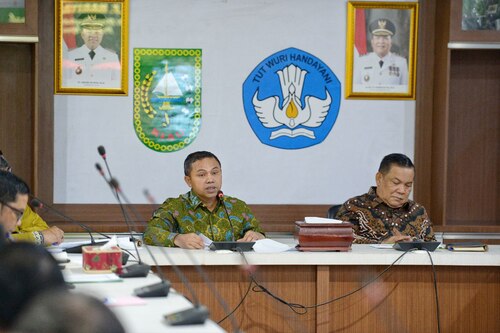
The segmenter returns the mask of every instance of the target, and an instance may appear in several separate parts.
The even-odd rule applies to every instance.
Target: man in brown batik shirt
[[[409,200],[409,195],[412,189],[415,169],[411,160],[403,154],[390,154],[383,158],[376,176],[376,187],[371,187],[368,193],[347,200],[338,211],[336,218],[345,221],[352,222],[355,235],[354,243],[392,243],[416,239],[430,242],[435,240],[432,224],[424,207],[413,201]]]

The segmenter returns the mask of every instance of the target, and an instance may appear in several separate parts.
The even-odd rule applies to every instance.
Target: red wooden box
[[[296,227],[295,236],[299,243],[296,248],[301,251],[349,251],[354,239],[354,235],[351,223],[346,222],[338,223],[308,223],[301,221],[295,223]]]
[[[82,246],[83,266],[83,271],[91,273],[110,273],[112,272],[121,273],[122,269],[122,252],[120,248],[116,246],[107,249],[103,249],[98,246]]]

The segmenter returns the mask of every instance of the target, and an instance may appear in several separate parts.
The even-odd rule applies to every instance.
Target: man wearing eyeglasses
[[[42,245],[48,246],[61,243],[64,237],[64,232],[56,226],[49,227],[43,219],[27,205],[22,216],[20,225],[17,225],[14,231],[10,236],[13,240],[20,241],[27,241]],[[0,171],[12,173],[12,168],[0,150]]]
[[[4,232],[8,235],[16,229],[16,226],[20,225],[23,214],[28,202],[28,197],[29,189],[25,182],[10,172],[0,171],[0,225],[2,225]]]

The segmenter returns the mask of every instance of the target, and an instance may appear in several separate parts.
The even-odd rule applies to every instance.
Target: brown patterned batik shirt
[[[368,193],[350,199],[343,204],[337,214],[335,218],[352,223],[355,236],[354,243],[360,244],[373,243],[380,243],[393,235],[393,228],[397,229],[401,234],[411,236],[415,239],[420,239],[426,241],[434,241],[435,239],[431,222],[424,207],[410,200],[399,208],[392,208],[385,204],[382,199],[377,196],[376,191],[376,187],[371,187]]]

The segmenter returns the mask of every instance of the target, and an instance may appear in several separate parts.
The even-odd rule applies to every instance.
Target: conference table
[[[204,324],[198,325],[170,326],[164,318],[164,314],[172,314],[193,307],[192,303],[174,289],[171,288],[167,297],[138,298],[133,295],[133,289],[151,285],[161,281],[156,274],[151,272],[147,277],[121,279],[113,274],[100,274],[84,273],[82,266],[82,254],[68,254],[69,262],[64,265],[63,273],[66,280],[71,282],[75,287],[73,291],[91,295],[105,302],[119,318],[127,333],[149,333],[172,332],[186,333],[207,332],[219,333],[226,331],[211,320],[207,320]]]
[[[246,332],[438,332],[438,321],[440,332],[500,332],[500,245],[490,245],[487,252],[454,252],[439,248],[435,252],[416,251],[407,253],[388,248],[378,248],[368,245],[354,245],[348,252],[300,252],[295,249],[296,241],[292,235],[270,235],[275,241],[290,246],[288,251],[276,253],[246,252],[242,254],[228,251],[190,250],[149,246],[149,250],[157,262],[157,267],[144,245],[138,249],[142,260],[152,266],[155,271],[161,270],[176,291],[191,298],[189,290],[173,269],[173,264],[184,273],[196,296],[210,311],[211,320],[200,331],[207,332],[221,330],[216,324],[234,310],[233,321],[226,319],[218,324],[227,331],[233,331],[234,323]],[[133,332],[141,332],[140,322],[155,320],[159,326],[166,328],[160,318],[175,304],[178,294],[171,292],[158,308],[153,302],[154,314],[141,307],[137,310],[124,308],[116,308]],[[111,292],[118,294],[130,292],[129,279],[121,286]],[[98,288],[89,285],[90,290],[108,290],[106,284]],[[132,323],[131,315],[145,319]],[[183,302],[174,306],[189,306],[189,301]],[[77,290],[88,288],[82,284]],[[142,287],[146,282],[137,282]],[[220,299],[224,300],[225,307],[221,304]],[[437,290],[438,312],[435,287]]]
[[[227,308],[232,311],[241,303],[234,313],[234,317],[240,328],[247,332],[438,332],[438,323],[435,286],[439,307],[439,332],[500,332],[500,245],[490,245],[488,252],[454,252],[441,248],[429,253],[421,250],[407,253],[388,248],[376,248],[369,245],[353,245],[349,252],[302,252],[295,250],[296,241],[292,235],[274,235],[274,241],[291,246],[289,251],[277,253],[244,252],[244,258],[241,253],[171,248],[149,247],[159,266],[176,290],[188,294],[187,289],[172,269],[172,264],[176,264],[187,277],[201,302],[210,309],[212,318],[216,323],[226,316],[227,312],[217,299],[215,292],[227,303]],[[145,249],[141,247],[142,259],[153,266],[152,260]],[[219,324],[229,332],[233,329],[228,319]],[[290,306],[284,303],[292,303],[311,307],[306,309]],[[208,283],[198,271],[200,267],[208,277]],[[263,292],[263,287],[282,301]],[[434,285],[434,270],[437,281]],[[256,287],[257,282],[262,288]],[[327,303],[317,307],[312,306]]]

